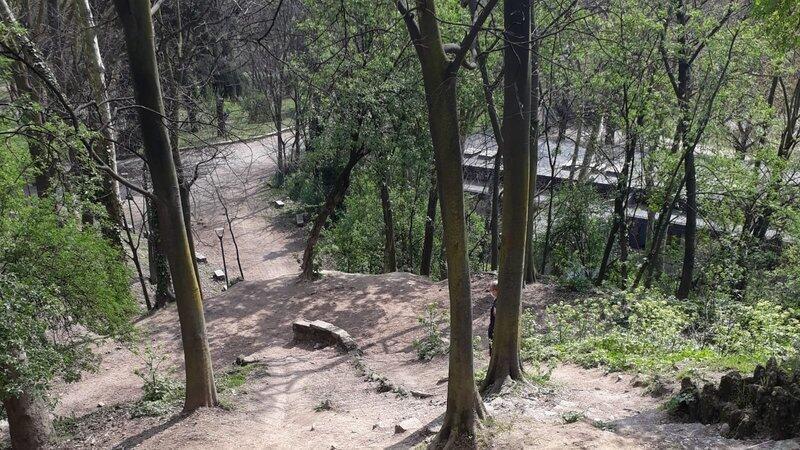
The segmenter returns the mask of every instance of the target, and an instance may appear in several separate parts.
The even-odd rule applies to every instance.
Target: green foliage
[[[585,418],[585,413],[580,411],[568,411],[561,414],[561,417],[564,423],[567,424],[575,423]]]
[[[447,312],[441,308],[436,302],[428,304],[422,315],[418,317],[418,321],[423,329],[424,336],[419,339],[415,339],[412,344],[420,360],[429,361],[438,355],[442,355],[447,353],[449,348],[445,330],[444,330],[448,323],[448,319]]]
[[[171,371],[164,369],[164,365],[167,360],[163,350],[147,346],[140,356],[144,363],[144,368],[133,371],[144,382],[142,387],[143,393],[142,398],[133,405],[131,412],[131,417],[161,416],[173,411],[180,403],[184,396],[185,389],[183,385],[172,377]]]
[[[553,202],[555,208],[549,244],[550,250],[549,260],[553,267],[553,274],[557,276],[559,283],[568,288],[581,292],[586,292],[592,288],[593,278],[599,265],[608,228],[607,220],[604,216],[604,205],[593,186],[586,184],[569,184],[557,190]],[[536,245],[538,249],[542,249],[544,245],[544,233],[540,233]],[[543,250],[537,250],[537,254],[541,255]]]
[[[747,370],[770,357],[787,358],[796,354],[800,333],[798,326],[798,311],[763,300],[749,305],[723,297],[711,302],[678,301],[654,290],[630,293],[621,292],[580,300],[570,304],[562,302],[548,307],[541,328],[528,312],[523,319],[522,355],[525,359],[537,362],[557,360],[574,362],[587,367],[603,366],[612,371],[625,370],[671,374],[688,370],[718,370],[728,368]]]
[[[74,381],[83,369],[93,368],[91,345],[102,336],[123,337],[131,332],[129,319],[137,310],[128,286],[128,273],[117,251],[104,240],[97,229],[82,226],[73,214],[67,211],[59,215],[52,201],[6,195],[1,202],[4,210],[0,223],[0,305],[5,320],[0,321],[0,392],[5,395],[25,390],[44,390],[55,376]]]

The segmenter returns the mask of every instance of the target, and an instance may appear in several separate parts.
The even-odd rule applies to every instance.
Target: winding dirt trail
[[[257,142],[223,147],[213,162],[201,165],[193,191],[193,208],[198,249],[210,262],[202,267],[208,335],[216,372],[227,370],[239,355],[253,355],[266,366],[227,400],[230,409],[204,409],[182,416],[177,409],[166,417],[130,418],[130,405],[141,397],[141,382],[132,372],[144,366],[142,359],[118,344],[102,347],[103,361],[98,372],[85,375],[79,382],[59,387],[58,415],[76,417],[74,428],[57,445],[61,448],[227,449],[250,448],[409,448],[424,443],[429,436],[426,426],[435,426],[445,409],[447,358],[439,357],[428,363],[418,361],[411,343],[423,333],[416,316],[432,301],[447,308],[447,285],[407,273],[365,275],[328,272],[320,281],[297,283],[298,253],[302,251],[303,233],[273,207],[265,185],[274,171],[274,137]],[[489,401],[494,423],[484,432],[485,446],[500,448],[751,448],[777,448],[777,443],[720,439],[717,427],[669,422],[660,407],[664,400],[649,397],[626,376],[564,366],[556,368],[547,386],[531,386]],[[364,351],[361,365],[409,391],[417,391],[422,396],[403,396],[390,392],[378,392],[378,384],[367,380],[352,358],[330,348],[314,349],[292,343],[291,322],[298,318],[327,320],[349,331]],[[222,265],[214,229],[224,223],[218,190],[232,215],[246,280],[221,293],[221,284],[210,281],[210,271]],[[179,378],[183,366],[176,310],[170,307],[137,322],[146,343],[159,349]],[[491,303],[486,291],[489,278],[477,275],[473,283],[476,335],[485,335]],[[525,289],[525,305],[538,309],[562,295],[549,286],[533,285]],[[417,418],[424,427],[396,434],[394,425],[407,418]],[[209,159],[211,149],[192,151],[185,156],[188,164]],[[237,273],[231,240],[225,241],[231,277]],[[480,366],[489,362],[486,345],[475,354]],[[564,414],[580,412],[582,419],[565,424]],[[800,448],[796,443],[783,443],[783,448]]]

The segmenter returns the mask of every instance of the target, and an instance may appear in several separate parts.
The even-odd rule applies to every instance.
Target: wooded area
[[[363,448],[587,447],[725,447],[800,438],[800,5],[792,0],[0,0],[0,412],[1,448],[258,447]],[[203,438],[194,442],[183,420],[201,420]],[[610,372],[631,385],[622,395],[607,382]],[[310,432],[337,438],[336,445],[304,435]],[[394,433],[380,431],[397,418]],[[599,386],[581,398],[585,384]]]

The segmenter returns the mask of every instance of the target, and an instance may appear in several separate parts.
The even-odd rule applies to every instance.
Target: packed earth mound
[[[367,275],[326,272],[315,282],[298,282],[295,274],[262,281],[245,281],[206,301],[209,339],[224,408],[204,409],[183,416],[179,400],[155,416],[138,414],[143,382],[133,372],[147,368],[144,358],[117,344],[102,348],[103,360],[99,372],[84,374],[82,381],[58,389],[59,438],[56,448],[242,448],[409,448],[424,444],[436,430],[446,407],[447,355],[439,355],[422,362],[413,343],[425,336],[425,328],[418,319],[431,303],[447,308],[447,284],[407,273]],[[632,376],[564,365],[555,368],[547,382],[512,387],[505,394],[485,400],[491,415],[480,434],[481,445],[502,448],[720,448],[772,448],[777,444],[766,439],[734,440],[720,436],[721,425],[675,422],[663,408],[665,399],[652,397]],[[177,315],[173,306],[138,321],[144,341],[167,358],[161,370],[179,382],[182,363]],[[343,352],[339,348],[295,340],[292,324],[298,320],[324,321],[349,334],[361,352]],[[485,338],[492,298],[487,293],[490,275],[478,275],[473,278],[474,334],[485,337],[475,351],[478,374],[488,364],[488,346]],[[551,286],[536,284],[525,288],[525,306],[537,308],[564,298],[564,293]],[[240,383],[230,388],[231,374],[240,374]]]
[[[800,435],[800,373],[795,372],[791,374],[779,367],[775,359],[770,359],[765,366],[757,366],[752,376],[744,377],[738,372],[731,372],[722,377],[718,387],[711,383],[705,384],[701,389],[688,378],[683,379],[680,392],[675,398],[675,414],[682,419],[704,423],[724,423],[723,434],[735,438],[745,438],[759,434],[765,434],[776,440],[788,439]]]

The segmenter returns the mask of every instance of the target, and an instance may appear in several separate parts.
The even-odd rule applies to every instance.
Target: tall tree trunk
[[[427,202],[426,219],[421,258],[420,274],[426,276],[430,276],[432,267],[433,252],[438,195],[435,175],[432,180]]]
[[[634,162],[636,149],[638,144],[637,131],[628,129],[625,145],[625,156],[622,168],[618,176],[614,206],[614,219],[605,246],[602,259],[594,285],[600,286],[605,279],[608,268],[610,256],[614,241],[617,240],[620,251],[621,269],[627,259],[627,235],[626,212],[630,191],[631,173]],[[637,121],[637,125],[644,119],[640,116]],[[627,270],[623,278],[627,278]],[[627,103],[627,93],[625,97]]]
[[[537,195],[538,191],[537,182],[539,151],[539,136],[540,132],[539,111],[540,97],[539,48],[539,39],[537,33],[535,7],[536,9],[536,0],[531,0],[531,25],[533,32],[530,56],[531,66],[531,82],[530,89],[531,93],[529,163],[528,203],[525,248],[525,283],[533,283],[536,279],[536,258],[534,250],[534,238],[536,215],[538,207]]]
[[[135,96],[141,127],[144,151],[150,168],[161,232],[165,242],[174,286],[180,323],[186,371],[186,395],[184,409],[188,411],[201,407],[216,406],[217,400],[212,363],[205,331],[205,322],[201,295],[192,260],[192,254],[185,225],[177,175],[169,141],[168,131],[163,121],[164,109],[154,43],[149,0],[115,0],[115,4],[124,32]]]
[[[49,407],[44,398],[24,391],[17,395],[2,398],[2,404],[7,416],[11,441],[11,449],[16,450],[35,450],[47,448],[48,440],[53,431],[52,415]],[[12,384],[20,375],[14,367],[0,367],[0,372],[7,376]],[[27,356],[24,351],[17,351],[12,348],[11,353],[23,361],[27,360]]]
[[[530,33],[530,0],[504,0],[504,20],[506,45],[504,49],[504,100],[502,129],[505,165],[503,178],[504,194],[504,206],[502,210],[503,239],[501,245],[501,259],[492,356],[482,388],[486,392],[498,392],[508,380],[523,380],[522,363],[520,357],[520,330],[521,296],[524,278],[526,230],[528,213],[530,138],[531,79],[528,44]]]
[[[484,416],[485,410],[475,384],[472,345],[472,308],[466,233],[463,181],[463,154],[459,126],[457,102],[457,72],[478,31],[498,0],[489,0],[462,43],[453,61],[448,61],[442,43],[434,0],[416,0],[413,14],[406,8],[404,0],[399,0],[397,4],[412,38],[421,66],[427,106],[429,127],[433,145],[443,227],[443,239],[446,253],[450,308],[451,339],[450,343],[447,406],[441,430],[436,436],[432,445],[447,448],[475,447],[475,431],[477,419]]]
[[[217,123],[217,137],[224,137],[227,133],[226,114],[224,108],[224,99],[221,94],[217,94],[215,98],[215,107]]]
[[[3,398],[2,403],[7,415],[11,440],[11,449],[16,450],[35,450],[47,448],[48,440],[53,431],[52,417],[47,403],[43,399],[24,392],[14,397]]]
[[[678,88],[676,93],[680,111],[679,126],[679,137],[681,148],[684,152],[684,180],[686,192],[686,217],[684,254],[680,282],[675,296],[680,299],[687,298],[692,288],[695,261],[697,225],[697,191],[694,146],[689,143],[690,111],[689,101],[691,81],[691,64],[689,50],[687,46],[687,33],[686,28],[689,18],[685,9],[684,0],[677,0],[676,22],[682,27],[682,33],[679,39],[681,47],[678,63]]]
[[[388,273],[397,271],[397,267],[395,245],[395,231],[394,222],[388,186],[385,182],[380,182],[380,194],[384,223],[384,236],[385,240],[384,251],[384,272]]]
[[[500,190],[500,177],[502,160],[503,138],[502,133],[489,78],[486,61],[487,54],[481,54],[476,40],[475,49],[478,66],[481,76],[484,96],[491,125],[497,148],[493,164],[491,184],[490,234],[490,264],[491,270],[497,270],[498,266],[499,232]]]
[[[113,126],[111,108],[105,76],[105,69],[99,47],[97,33],[89,0],[75,0],[78,14],[83,28],[82,33],[86,55],[88,79],[96,106],[99,118],[100,131],[103,137],[100,150],[96,152],[100,157],[105,165],[117,173],[116,140],[116,133]],[[107,173],[103,173],[101,201],[105,208],[110,220],[113,225],[109,227],[104,227],[106,236],[114,242],[121,244],[118,227],[122,222],[122,210],[119,198],[119,189],[117,181]]]
[[[317,276],[314,261],[316,246],[321,234],[323,228],[328,219],[339,205],[343,202],[346,192],[349,187],[351,178],[352,171],[356,165],[368,153],[362,146],[351,148],[347,163],[338,177],[331,192],[327,195],[325,203],[315,218],[313,226],[308,238],[304,252],[301,265],[301,279],[310,280]]]
[[[603,116],[601,115],[594,119],[590,133],[589,139],[577,178],[578,182],[585,182],[587,177],[590,173],[590,169],[593,163],[603,124]]]

